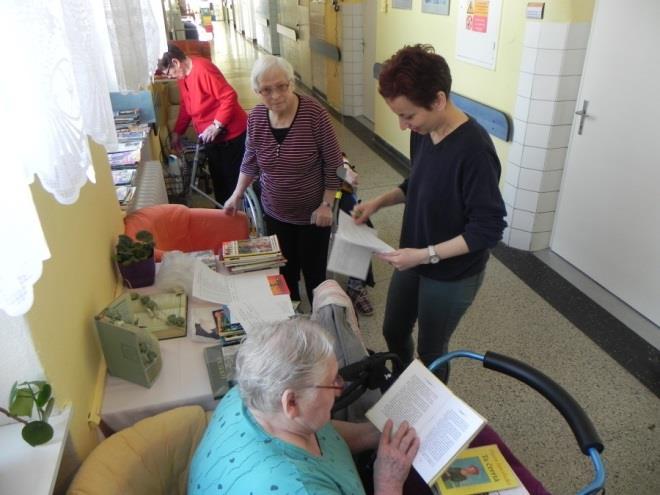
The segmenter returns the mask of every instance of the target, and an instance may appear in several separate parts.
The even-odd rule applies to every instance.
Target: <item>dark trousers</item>
[[[214,194],[217,201],[222,204],[230,197],[234,190],[237,182],[244,153],[245,148],[246,132],[231,140],[223,142],[207,144],[205,148],[208,159]]]
[[[461,280],[447,282],[434,280],[417,274],[414,270],[394,271],[389,287],[383,327],[383,332],[389,351],[398,354],[405,366],[413,360],[413,341],[412,334],[414,323],[418,322],[417,352],[422,362],[428,367],[435,359],[447,352],[450,338],[461,318],[473,301],[483,281],[484,272]],[[448,365],[435,372],[446,384],[449,374]]]
[[[300,300],[299,283],[301,270],[304,277],[306,290],[309,301],[313,302],[313,290],[321,283],[326,280],[326,268],[331,227],[318,227],[314,225],[296,225],[279,221],[265,214],[266,227],[270,235],[277,235],[281,250],[287,261],[286,265],[280,268],[280,272],[285,278],[290,291],[292,300]]]

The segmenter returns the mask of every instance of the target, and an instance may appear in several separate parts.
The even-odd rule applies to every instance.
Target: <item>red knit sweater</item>
[[[180,108],[174,132],[182,135],[192,119],[197,134],[201,134],[215,119],[223,124],[228,131],[218,136],[217,141],[231,140],[245,132],[247,123],[247,115],[238,102],[237,93],[226,80],[218,68],[208,59],[192,56],[192,70],[186,77],[177,81],[180,93]]]

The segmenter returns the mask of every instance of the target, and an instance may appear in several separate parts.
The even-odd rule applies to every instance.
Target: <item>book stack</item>
[[[108,148],[108,160],[111,167],[112,178],[120,208],[125,209],[133,198],[136,189],[134,184],[137,173],[137,166],[141,159],[141,151],[144,140],[149,131],[149,125],[140,123],[140,110],[136,108],[114,112],[114,119],[118,140],[117,144]]]
[[[245,331],[240,323],[231,323],[230,314],[230,308],[226,305],[221,305],[221,307],[212,311],[213,317],[215,322],[217,334],[222,346],[229,346],[241,343],[245,335]]]
[[[126,207],[130,202],[133,198],[136,188],[135,186],[121,185],[115,187],[116,194],[117,198],[121,207]]]
[[[231,273],[239,273],[266,269],[270,268],[281,267],[286,263],[286,259],[282,255],[276,235],[224,242],[222,246],[220,263]]]
[[[118,131],[120,130],[129,129],[133,125],[139,124],[140,118],[140,111],[137,107],[133,109],[115,111],[113,115],[115,127]]]

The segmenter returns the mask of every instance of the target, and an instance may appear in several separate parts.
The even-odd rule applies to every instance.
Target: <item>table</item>
[[[218,402],[213,397],[203,353],[205,347],[217,345],[217,341],[198,342],[191,339],[190,328],[186,337],[159,341],[162,360],[162,370],[150,389],[107,374],[101,411],[102,429],[104,433],[112,433],[132,425],[139,420],[176,407],[187,405],[198,405],[208,411],[213,410]],[[254,279],[279,273],[278,269],[267,269],[244,274],[230,275],[236,282],[235,290],[240,297],[247,297],[254,289]],[[190,320],[194,307],[219,306],[189,297],[188,302],[188,319]],[[135,292],[149,294],[156,290],[154,287],[146,287]],[[256,305],[255,311],[264,311],[264,305]],[[274,298],[285,297],[290,307],[291,302],[285,294]]]
[[[139,420],[176,407],[187,405],[199,405],[205,410],[213,410],[218,402],[213,397],[203,354],[203,348],[217,344],[195,342],[186,337],[160,341],[162,361],[162,370],[150,389],[107,374],[101,415],[102,421],[112,430],[117,431],[132,425]]]

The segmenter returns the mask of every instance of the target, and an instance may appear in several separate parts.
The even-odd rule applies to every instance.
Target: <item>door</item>
[[[373,76],[373,66],[375,62],[376,54],[376,32],[377,0],[366,0],[363,5],[363,72],[363,114],[366,119],[373,123],[374,121],[374,103],[376,82]]]
[[[660,102],[657,89],[660,78],[660,32],[657,28],[660,17],[660,2],[653,0],[600,0],[596,4],[578,102],[579,108],[588,101],[582,134],[578,134],[580,116],[576,116],[570,141],[551,245],[552,250],[656,324],[660,325]]]

